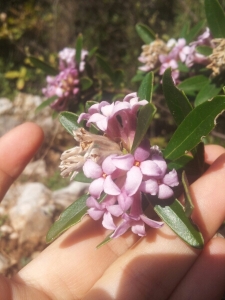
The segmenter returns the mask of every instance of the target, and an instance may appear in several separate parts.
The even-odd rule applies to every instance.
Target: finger
[[[0,139],[0,200],[1,200],[12,183],[20,174],[31,159],[41,144],[43,140],[43,133],[41,129],[36,125],[32,123],[25,123],[15,128],[9,132]]]
[[[225,153],[225,148],[221,146],[217,145],[206,145],[205,148],[205,162],[209,164],[212,164],[218,157],[224,153]]]
[[[117,259],[90,291],[85,299],[98,299],[103,291],[110,299],[167,299],[173,290],[189,269],[197,258],[201,251],[192,249],[175,236],[167,226],[165,226],[158,231],[149,230],[147,238],[140,240],[136,246]],[[205,174],[194,183],[191,187],[195,208],[194,213],[194,219],[203,232],[204,236],[206,242],[213,236],[225,218],[225,198],[223,189],[224,185],[225,171],[225,154],[222,154],[211,166]]]
[[[210,241],[207,245],[204,250],[201,254],[198,259],[190,270],[169,299],[172,300],[186,300],[190,299],[190,294],[192,300],[204,300],[221,299],[224,294],[225,290],[225,240],[221,238],[215,238]]]

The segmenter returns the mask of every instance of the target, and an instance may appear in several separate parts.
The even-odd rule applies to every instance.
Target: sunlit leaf
[[[163,77],[163,90],[166,101],[170,111],[177,125],[178,123],[178,126],[191,111],[192,107],[189,101],[184,93],[175,86],[173,79],[171,75],[171,69],[168,69],[164,72]]]
[[[111,236],[113,232],[111,232],[111,233],[107,235],[105,239],[99,244],[95,247],[98,249],[112,240],[113,239],[109,236]]]
[[[141,83],[140,87],[138,91],[138,96],[140,99],[141,100],[146,100],[150,102],[151,102],[152,98],[153,88],[153,84],[154,76],[153,72],[149,72],[148,75],[147,73]]]
[[[78,117],[79,116],[71,112],[61,112],[59,116],[59,120],[66,130],[72,135],[73,135],[73,131],[74,131],[81,127],[81,125],[77,123]]]
[[[36,108],[35,112],[38,113],[40,111],[44,108],[48,106],[55,101],[58,97],[59,96],[53,96],[49,98],[44,101]]]
[[[59,72],[59,71],[46,63],[35,57],[31,56],[29,58],[31,62],[35,67],[40,69],[46,73],[47,75],[51,75],[54,76],[58,74]]]
[[[206,18],[211,32],[214,38],[225,38],[225,15],[223,10],[221,6],[217,0],[205,0],[204,4],[205,8]]]
[[[197,144],[201,142],[201,139],[209,134],[211,130],[215,127],[216,123],[216,119],[225,109],[225,96],[217,96],[210,101],[202,103],[191,111],[184,120],[179,126],[171,138],[164,152],[164,156],[166,159],[175,160],[184,155],[187,151],[191,151]]]
[[[221,86],[217,86],[215,83],[208,81],[200,90],[196,97],[195,102],[194,101],[195,106],[197,106],[212,98],[217,95],[218,95],[222,88]]]
[[[146,134],[150,124],[153,118],[156,111],[156,107],[151,103],[148,103],[140,109],[138,116],[137,123],[137,127],[135,135],[134,140],[131,151],[133,153],[139,145],[143,139]]]
[[[79,34],[76,40],[76,50],[75,59],[78,65],[80,64],[81,60],[81,56],[83,44],[83,38],[82,34]]]
[[[16,82],[16,86],[18,90],[22,90],[23,89],[25,85],[25,81],[24,78],[18,78]]]
[[[182,174],[182,181],[184,189],[185,205],[185,213],[187,217],[190,217],[193,211],[194,207],[191,196],[189,185],[189,183],[186,176],[185,171],[183,171]]]
[[[5,73],[4,76],[5,78],[10,79],[14,79],[20,77],[20,72],[18,71],[9,71]]]
[[[86,205],[86,201],[89,196],[89,195],[84,194],[86,195],[84,195],[78,199],[63,211],[59,217],[51,227],[48,232],[46,238],[46,242],[49,243],[53,241],[54,240],[66,230],[70,228],[72,226],[76,224],[81,221],[82,217],[86,214],[88,208]]]
[[[200,249],[203,248],[204,244],[203,236],[202,235],[198,229],[196,225],[194,225],[190,219],[185,215],[184,209],[180,202],[176,199],[174,199],[172,203],[173,204],[165,204],[165,202],[161,202],[159,205],[159,201],[155,202],[151,200],[150,200],[153,205],[156,212],[165,223],[183,240],[192,247]]]
[[[137,24],[136,24],[135,28],[139,36],[145,44],[149,44],[154,41],[156,37],[155,36],[154,32],[147,26],[143,24],[139,23]]]

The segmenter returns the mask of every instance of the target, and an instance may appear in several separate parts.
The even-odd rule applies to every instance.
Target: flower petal
[[[92,197],[89,197],[86,201],[86,205],[90,208],[94,208],[100,210],[101,210],[101,206],[95,198],[91,196]]]
[[[139,216],[141,217],[140,218],[149,226],[153,228],[159,228],[163,226],[165,224],[162,222],[156,221],[148,218],[148,217],[143,214]]]
[[[139,167],[133,166],[127,173],[127,175],[124,187],[125,190],[127,195],[130,196],[134,195],[138,189],[141,183],[143,176],[141,171]]]
[[[152,160],[158,165],[162,172],[162,176],[163,175],[166,173],[167,167],[166,161],[164,159],[160,154],[153,154],[152,156]]]
[[[109,237],[114,238],[116,238],[120,236],[126,232],[131,226],[130,222],[124,221],[115,229],[115,230],[113,234]]]
[[[134,158],[132,154],[128,154],[124,155],[118,156],[114,158],[112,158],[113,165],[114,164],[117,168],[124,170],[126,170],[127,171],[131,169],[134,163]]]
[[[171,195],[172,197],[174,193],[172,189],[168,186],[164,184],[160,184],[159,186],[158,197],[160,199],[167,199],[171,197]]]
[[[116,225],[114,224],[113,219],[110,213],[108,212],[106,212],[103,217],[103,219],[102,223],[103,227],[110,230],[114,230],[116,229]]]
[[[104,178],[100,177],[102,178],[99,178],[95,180],[90,184],[89,189],[89,193],[94,197],[98,199],[100,196],[103,190]]]
[[[179,183],[177,173],[175,169],[172,170],[172,171],[165,175],[163,179],[162,180],[163,183],[169,186],[173,187],[179,185]]]
[[[120,190],[118,186],[114,183],[110,175],[109,176],[108,175],[104,181],[104,191],[106,194],[113,195],[119,195],[121,191]]]
[[[134,154],[135,160],[139,161],[140,162],[144,161],[149,157],[150,153],[150,144],[148,139],[144,139],[146,140],[142,141],[138,148],[135,150]]]
[[[132,232],[140,236],[144,236],[146,235],[144,222],[141,220],[137,221],[136,221],[134,225],[131,228]]]
[[[142,182],[140,186],[140,191],[151,194],[152,195],[157,195],[158,191],[158,185],[157,180],[153,179],[149,179],[147,180]]]
[[[124,191],[122,191],[120,195],[117,197],[119,205],[123,211],[124,212],[125,212],[129,209],[133,202],[133,197],[131,197],[127,196],[126,192]]]
[[[107,209],[112,215],[117,217],[123,214],[123,210],[121,209],[120,205],[110,205],[112,206],[108,206]]]
[[[83,167],[83,171],[86,177],[96,179],[102,176],[103,172],[101,166],[100,166],[96,163],[90,159],[89,159],[84,163]]]
[[[105,174],[109,175],[113,173],[116,169],[115,165],[112,162],[112,157],[114,157],[117,155],[111,155],[109,156],[104,160],[102,164],[102,168]]]
[[[97,210],[94,208],[89,208],[87,212],[92,219],[97,220],[98,220],[103,216],[104,212],[105,211]]]
[[[154,162],[150,160],[146,160],[146,161],[141,162],[140,167],[141,170],[144,175],[152,176],[157,177],[161,176],[162,172],[161,168]]]

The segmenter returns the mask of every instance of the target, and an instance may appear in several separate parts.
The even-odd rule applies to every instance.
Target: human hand
[[[221,299],[225,289],[225,240],[221,238],[212,238],[225,218],[225,198],[224,189],[225,167],[225,150],[219,146],[206,146],[206,161],[212,165],[204,175],[191,186],[195,208],[193,215],[193,219],[203,233],[206,245],[202,251],[191,248],[181,240],[165,225],[160,229],[147,228],[147,237],[141,238],[129,232],[97,250],[96,246],[104,239],[106,233],[101,224],[85,217],[81,223],[71,228],[50,245],[36,258],[11,279],[0,277],[0,300],[17,299],[41,300],[100,299],[181,299],[204,300]],[[0,193],[1,199],[13,181],[20,173],[31,158],[44,138],[42,132],[35,124],[28,123],[17,127],[0,139]]]

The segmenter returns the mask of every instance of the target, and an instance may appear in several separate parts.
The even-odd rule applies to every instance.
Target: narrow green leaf
[[[179,38],[185,38],[185,40],[189,32],[190,24],[189,22],[185,22],[182,28],[179,36],[181,37]]]
[[[114,76],[113,83],[116,88],[119,88],[123,82],[124,78],[124,74],[123,70],[118,69],[114,72]]]
[[[112,81],[114,80],[114,73],[112,69],[109,65],[100,55],[96,55],[97,61],[100,66],[105,73],[109,76]]]
[[[182,174],[182,181],[184,189],[185,205],[185,215],[188,217],[190,217],[193,211],[194,207],[194,205],[192,201],[191,196],[189,185],[189,183],[186,176],[185,171],[183,171]]]
[[[155,204],[150,198],[150,200],[153,205],[156,212],[165,223],[183,240],[188,244],[193,247],[199,249],[203,248],[204,244],[203,236],[202,235],[198,229],[196,225],[194,225],[190,219],[185,215],[184,209],[180,202],[176,199],[175,198],[171,205],[162,204],[158,205],[159,201],[158,200]]]
[[[174,169],[177,170],[183,168],[184,168],[185,165],[193,159],[193,157],[189,155],[185,155],[181,157],[174,161],[169,162],[168,165],[168,169],[170,170]]]
[[[111,233],[107,235],[105,239],[99,244],[95,247],[98,249],[112,240],[113,239],[109,237],[111,236],[113,232],[111,232]]]
[[[81,79],[80,77],[81,90],[84,91],[91,87],[93,85],[93,81],[88,77],[82,77]]]
[[[88,54],[88,59],[89,59],[95,54],[98,49],[98,47],[95,47],[91,49]]]
[[[205,56],[208,56],[212,54],[213,50],[211,47],[207,46],[198,46],[195,48],[196,52],[197,52]]]
[[[79,65],[81,60],[81,56],[83,44],[83,38],[82,34],[79,34],[76,40],[76,50],[75,59],[78,65]]]
[[[206,18],[211,32],[214,38],[225,38],[225,17],[224,12],[221,6],[217,0],[205,0],[204,4],[205,8]]]
[[[138,82],[143,80],[145,75],[145,73],[137,73],[133,78],[132,76],[131,82]]]
[[[86,201],[89,196],[90,195],[84,195],[78,199],[74,202],[62,212],[58,220],[55,221],[55,222],[50,228],[47,234],[46,238],[46,242],[49,243],[56,239],[59,236],[65,231],[74,225],[81,221],[82,217],[86,214],[88,208],[86,205]]]
[[[36,108],[35,113],[37,113],[41,111],[41,110],[47,106],[48,106],[55,101],[58,97],[59,96],[53,96],[49,98],[44,101]]]
[[[225,96],[217,96],[210,101],[202,103],[191,111],[177,129],[170,140],[164,152],[164,156],[166,159],[175,160],[184,155],[187,151],[191,151],[196,145],[200,143],[202,138],[208,135],[213,128],[215,127],[216,123],[216,119],[225,109]]]
[[[199,22],[192,28],[190,30],[187,34],[185,38],[187,44],[188,44],[194,40],[199,33],[203,27],[205,23],[205,20],[203,20]]]
[[[79,125],[77,122],[78,118],[78,115],[75,114],[70,112],[61,112],[59,116],[59,120],[66,130],[72,135],[73,135],[73,131],[77,130],[78,128],[82,127],[80,123]]]
[[[83,171],[81,171],[74,177],[74,181],[76,181],[84,183],[91,183],[93,180],[94,179],[88,178],[85,176]]]
[[[171,69],[168,69],[164,72],[163,77],[163,90],[166,101],[170,111],[177,125],[179,125],[184,119],[191,111],[192,107],[189,101],[183,92],[176,87],[172,78],[171,73]]]
[[[179,89],[180,89],[186,93],[188,93],[198,91],[209,82],[209,79],[203,75],[198,75],[196,76],[195,76],[188,78],[183,81],[178,85]]]
[[[143,139],[146,134],[152,119],[153,119],[154,115],[156,111],[156,107],[153,104],[149,103],[148,103],[140,109],[138,116],[137,123],[137,127],[135,135],[134,140],[131,151],[133,153],[139,145]]]
[[[31,56],[29,56],[29,58],[31,62],[35,67],[40,69],[46,73],[48,75],[56,76],[59,72],[59,71],[46,63],[35,57]]]
[[[200,90],[196,97],[195,102],[194,101],[195,106],[197,106],[205,102],[218,95],[222,88],[221,86],[217,86],[216,84],[209,81],[200,89]]]
[[[182,62],[178,61],[178,70],[181,72],[186,73],[190,71],[189,67],[188,67],[184,64]]]
[[[137,24],[136,24],[135,28],[139,36],[143,41],[145,44],[149,44],[155,40],[156,38],[155,34],[154,33],[149,27],[143,24],[139,23]]]
[[[138,96],[140,99],[141,100],[146,100],[150,102],[152,101],[153,85],[154,76],[153,72],[149,72],[149,73],[145,75],[144,79],[142,81],[138,91]]]

